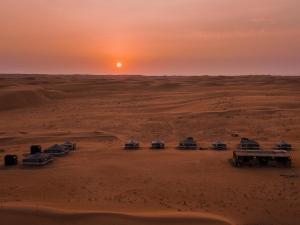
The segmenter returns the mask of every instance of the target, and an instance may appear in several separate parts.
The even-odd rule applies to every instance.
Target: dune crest
[[[166,225],[170,224],[175,225],[187,225],[185,224],[194,225],[233,225],[234,223],[216,215],[208,214],[204,214],[196,213],[198,214],[166,213],[150,213],[138,214],[116,213],[110,212],[72,211],[60,210],[49,208],[22,207],[18,206],[19,207],[7,207],[0,209],[0,217],[3,224],[12,225],[18,225],[26,221],[27,224],[36,225],[34,224],[53,225],[62,225],[66,224],[87,225],[85,224],[94,225],[116,225],[114,224],[123,225]]]
[[[30,106],[36,106],[45,103],[49,101],[49,99],[41,88],[35,88],[26,87],[28,88],[20,87],[22,88],[17,88],[13,87],[15,88],[8,88],[1,91],[0,96],[0,111],[5,110],[24,108]]]

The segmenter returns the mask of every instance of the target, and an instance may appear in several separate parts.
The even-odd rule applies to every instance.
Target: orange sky
[[[135,74],[176,74],[180,75],[225,74],[300,74],[300,0],[255,0],[249,1],[231,0],[77,0],[0,0],[0,73],[48,73]],[[125,66],[119,70],[114,67],[117,61],[122,61]]]

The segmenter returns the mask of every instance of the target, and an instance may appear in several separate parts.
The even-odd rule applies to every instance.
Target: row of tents
[[[66,155],[71,151],[75,151],[76,149],[76,144],[68,141],[62,144],[56,144],[47,148],[44,151],[40,145],[35,145],[31,146],[29,154],[25,154],[23,159],[22,160],[22,164],[26,166],[43,166],[53,161],[53,157],[61,157]],[[5,166],[13,166],[18,164],[18,159],[17,155],[5,155],[4,160]]]
[[[181,141],[177,147],[178,149],[183,150],[195,150],[199,149],[199,147],[196,140],[192,137],[189,137],[182,141]],[[134,140],[131,140],[126,143],[125,142],[124,149],[127,150],[136,150],[140,149],[140,144],[138,141]],[[159,150],[160,149],[165,149],[166,146],[164,141],[159,140],[154,140],[156,141],[152,141],[151,144],[150,148]],[[213,148],[216,150],[227,150],[227,145],[224,143],[219,141],[214,143],[213,144]]]
[[[181,141],[177,147],[177,149],[182,150],[198,150],[198,149],[202,150],[202,149],[198,144],[196,140],[192,137],[189,137]],[[259,150],[261,149],[260,144],[256,141],[251,139],[245,138],[241,138],[240,144],[238,145],[238,149],[241,150]],[[124,149],[127,150],[136,150],[140,149],[140,143],[135,140],[131,140],[126,143],[125,142]],[[292,145],[284,141],[280,141],[282,142],[277,143],[273,150],[282,150],[291,151],[292,149]],[[156,140],[151,142],[150,148],[153,149],[165,149],[166,146],[164,142],[160,140]],[[226,150],[228,149],[227,144],[221,141],[217,141],[212,144],[212,149],[217,150]]]
[[[292,145],[284,141],[277,143],[273,149],[266,151],[262,151],[260,144],[256,141],[251,139],[245,138],[241,138],[240,142],[236,150],[233,151],[232,163],[235,167],[252,166],[277,166],[282,165],[286,167],[292,167],[292,162],[291,155]],[[192,137],[188,137],[179,143],[176,149],[183,150],[196,150],[198,149],[203,150],[203,148],[199,148],[196,140]],[[124,148],[127,150],[137,150],[141,147],[138,141],[131,140],[125,144]],[[165,149],[165,143],[161,140],[151,142],[150,149]],[[221,141],[217,141],[212,144],[212,149],[217,150],[227,150],[227,145]]]
[[[240,167],[244,165],[257,165],[280,164],[290,167],[291,165],[291,156],[290,152],[292,149],[292,145],[283,141],[279,142],[271,151],[262,151],[259,143],[254,140],[246,138],[242,138],[237,149],[233,153],[233,166]],[[43,150],[41,146],[36,145],[31,146],[29,154],[25,154],[21,164],[28,166],[43,166],[53,161],[53,157],[59,157],[67,155],[71,151],[75,151],[77,147],[75,143],[70,142],[66,142],[62,144],[56,144]],[[199,148],[197,141],[192,137],[188,137],[180,142],[176,149],[183,150],[203,150],[203,148]],[[18,165],[18,157],[15,155],[5,155],[4,160],[6,166]],[[139,141],[131,140],[124,144],[124,150],[136,150],[140,149]],[[151,141],[150,149],[165,149],[166,145],[162,140]],[[212,148],[215,150],[227,150],[227,145],[220,141],[212,143]]]

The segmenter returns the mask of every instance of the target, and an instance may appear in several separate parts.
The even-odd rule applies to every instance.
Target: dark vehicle
[[[266,151],[256,150],[257,151],[249,150],[239,150],[233,152],[233,165],[236,167],[240,167],[248,165],[249,166],[277,166],[282,165],[286,167],[291,167],[292,163],[291,156],[290,152],[285,151],[281,150]]]
[[[13,166],[18,164],[18,157],[15,155],[7,155],[4,157],[5,165],[6,166]]]
[[[62,156],[64,156],[69,153],[69,150],[67,149],[62,145],[61,145],[56,144],[50,147],[45,150],[44,149],[44,153],[57,157]]]
[[[75,151],[77,148],[76,143],[72,143],[72,142],[67,141],[63,144],[61,145],[64,146],[67,150],[71,151]]]
[[[38,153],[30,155],[23,159],[23,165],[32,166],[43,166],[48,164],[53,161],[53,157],[51,155],[44,153]]]
[[[42,153],[42,147],[39,145],[32,145],[30,150],[32,151],[30,151],[31,153],[32,154]]]
[[[165,143],[163,141],[159,140],[154,140],[156,141],[152,141],[151,144],[151,149],[156,150],[166,149],[165,148]]]
[[[292,149],[292,145],[284,141],[282,141],[278,143],[275,148],[277,150],[282,150],[291,151]]]
[[[138,150],[140,147],[139,142],[134,140],[131,140],[126,143],[125,144],[124,149],[127,150]]]
[[[198,146],[196,141],[195,141],[193,137],[189,137],[179,143],[178,149],[181,150],[197,150]]]
[[[239,149],[244,150],[260,150],[260,146],[259,143],[254,140],[253,140],[246,138],[242,138],[240,142]]]
[[[227,150],[227,145],[224,143],[220,141],[216,141],[218,142],[215,142],[211,145],[213,146],[213,150],[218,150],[222,151],[223,150]]]

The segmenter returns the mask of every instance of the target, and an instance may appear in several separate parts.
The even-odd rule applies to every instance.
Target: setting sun
[[[117,68],[119,69],[123,67],[123,63],[121,62],[117,62],[116,65]]]

